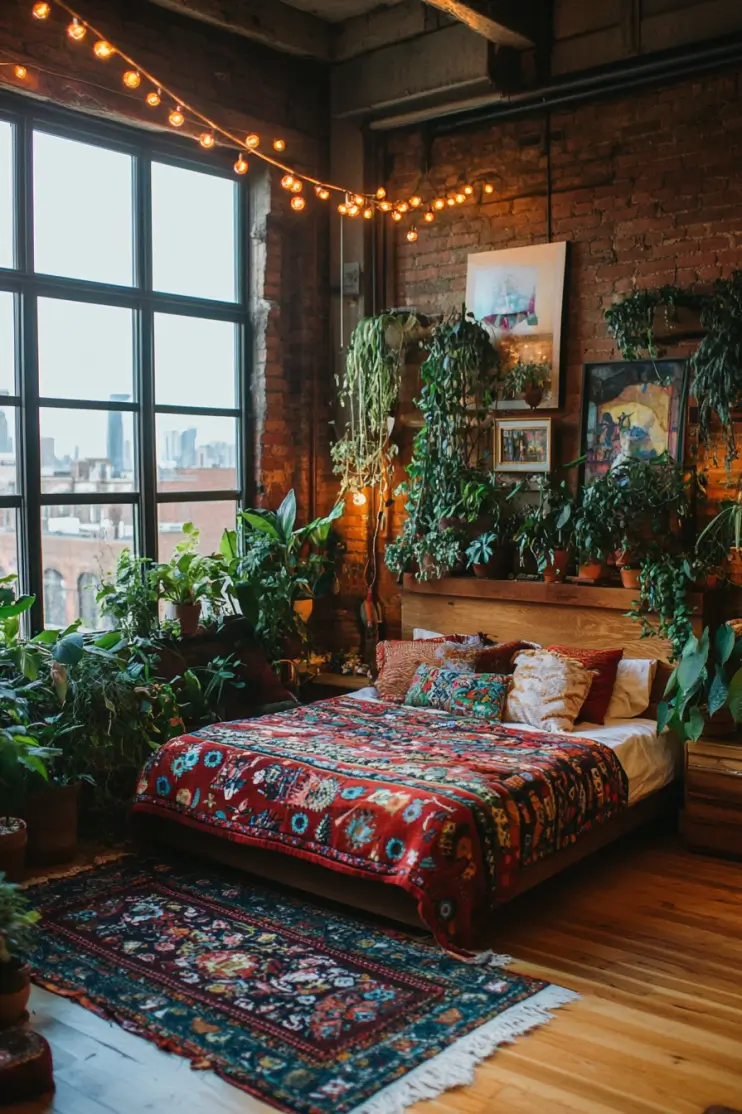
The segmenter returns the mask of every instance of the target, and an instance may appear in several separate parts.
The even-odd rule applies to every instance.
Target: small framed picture
[[[496,420],[494,428],[494,458],[496,471],[530,473],[550,471],[552,452],[551,418],[524,420]]]

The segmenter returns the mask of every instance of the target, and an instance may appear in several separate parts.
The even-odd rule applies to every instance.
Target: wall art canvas
[[[554,408],[560,405],[560,355],[567,244],[560,242],[474,254],[468,257],[467,284],[467,307],[487,330],[500,356],[501,375],[519,364],[547,365],[551,372],[539,408]],[[522,397],[507,397],[504,391],[497,404],[498,409],[526,410],[529,406]]]
[[[684,397],[686,392],[687,362],[683,360],[657,360],[592,363],[585,365],[583,382],[582,453],[585,457],[584,481],[589,482],[605,473],[627,456],[651,461],[667,451],[676,461],[683,458]]]
[[[551,469],[551,418],[531,419],[496,420],[494,428],[495,443],[494,448],[495,470],[501,472],[519,472],[524,473],[547,472]]]

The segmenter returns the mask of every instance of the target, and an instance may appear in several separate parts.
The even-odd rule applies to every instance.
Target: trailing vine
[[[684,307],[699,310],[704,300],[702,296],[670,284],[658,288],[634,290],[609,307],[604,314],[609,331],[616,341],[625,360],[636,360],[642,358],[641,354],[644,350],[650,359],[657,359],[661,354],[655,338],[654,323],[657,308],[665,307],[665,321],[669,328],[671,320],[670,312],[673,308]]]

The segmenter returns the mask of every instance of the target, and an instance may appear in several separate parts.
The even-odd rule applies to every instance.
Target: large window
[[[101,625],[95,595],[101,576],[113,570],[122,548],[167,560],[189,520],[201,528],[203,549],[214,549],[244,496],[244,406],[246,312],[245,187],[213,153],[201,160],[186,140],[169,141],[43,109],[11,97],[0,100],[0,569],[19,572],[22,589],[36,595],[33,626],[67,624],[80,615],[86,627]]]

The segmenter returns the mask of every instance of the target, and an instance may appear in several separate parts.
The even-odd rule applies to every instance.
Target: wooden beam
[[[277,50],[327,61],[331,59],[332,33],[329,25],[315,16],[275,0],[268,3],[263,0],[151,0],[156,4],[185,16],[191,17],[262,43]]]
[[[462,23],[491,42],[521,50],[534,46],[540,40],[539,0],[424,0],[424,2]]]

